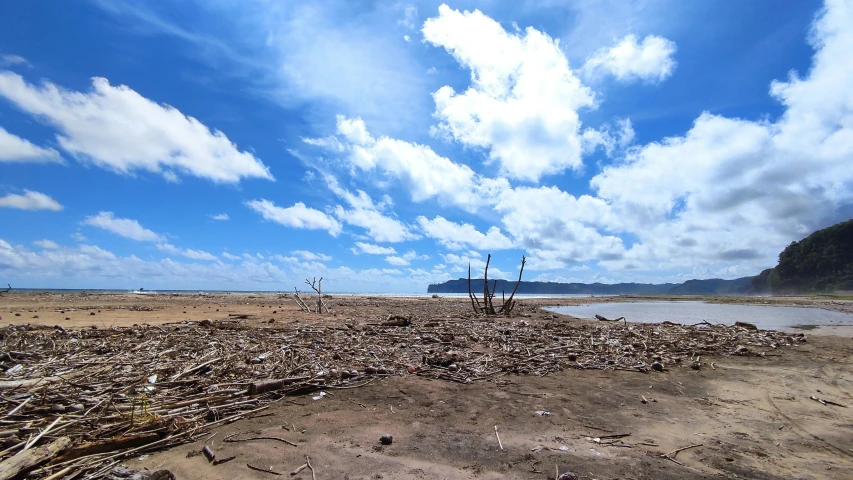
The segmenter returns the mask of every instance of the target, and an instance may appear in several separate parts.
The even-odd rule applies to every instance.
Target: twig
[[[39,439],[50,431],[62,418],[62,416],[58,416],[48,427],[43,430],[33,439],[29,441],[19,453],[21,453],[27,450],[36,443],[37,443]]]
[[[234,455],[233,456],[227,457],[222,459],[214,460],[212,464],[215,466],[228,462],[236,458],[238,456]]]
[[[290,473],[291,476],[297,475],[298,474],[303,470],[308,467],[308,464],[306,463],[304,464],[303,464]]]
[[[676,460],[675,458],[679,452],[692,448],[703,446],[703,444],[695,444],[686,446],[664,454],[661,454],[661,458],[664,458],[683,466],[683,463]]]
[[[494,427],[495,434],[501,450],[504,450],[501,440],[498,433],[498,428],[496,424]]]
[[[316,480],[315,473],[315,471],[312,465],[311,465],[309,456],[306,455],[306,464],[311,471],[312,475],[312,480]]]
[[[271,469],[265,469],[258,467],[252,465],[247,463],[247,467],[253,470],[266,473],[277,475],[281,475],[281,473],[276,472]]]
[[[223,439],[223,442],[232,443],[243,442],[247,441],[260,440],[272,440],[279,441],[285,443],[294,447],[298,447],[298,445],[285,439],[279,437],[267,436],[257,436],[259,437],[254,437],[242,439],[233,439],[231,438]]]

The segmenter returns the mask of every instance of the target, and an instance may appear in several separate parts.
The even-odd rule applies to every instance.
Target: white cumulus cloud
[[[408,226],[399,220],[389,215],[386,211],[390,205],[390,197],[386,200],[377,205],[366,192],[359,190],[354,194],[340,186],[336,178],[330,175],[325,175],[324,177],[330,190],[349,204],[353,208],[348,209],[338,204],[334,209],[335,216],[342,222],[363,228],[367,231],[367,235],[375,241],[384,242],[399,242],[420,238]]]
[[[396,250],[392,247],[385,247],[373,244],[362,242],[356,242],[355,247],[350,250],[357,255],[363,253],[373,255],[392,255],[396,254]]]
[[[216,256],[210,253],[201,250],[187,249],[182,249],[167,243],[162,243],[157,245],[158,249],[174,255],[180,255],[190,259],[210,261],[215,261],[219,259]]]
[[[419,255],[413,250],[411,250],[406,253],[402,255],[397,255],[387,256],[385,259],[389,264],[397,266],[406,266],[410,265],[413,260],[428,260],[430,257],[427,255]]]
[[[442,245],[451,249],[457,250],[469,247],[479,248],[487,251],[513,248],[513,242],[501,232],[499,227],[491,226],[485,234],[477,230],[475,226],[467,223],[456,223],[448,220],[441,216],[437,216],[431,220],[423,216],[419,216],[417,220],[422,230],[427,236],[436,240]]]
[[[304,260],[309,261],[328,261],[332,260],[332,257],[328,255],[320,253],[316,253],[304,250],[296,250],[291,252],[294,255]]]
[[[298,202],[290,207],[280,207],[266,199],[247,201],[247,206],[261,215],[264,219],[272,221],[292,228],[314,230],[326,230],[330,235],[335,236],[339,235],[342,229],[341,223],[333,217],[319,210],[308,207],[303,202]]]
[[[654,35],[648,35],[639,42],[636,35],[630,34],[611,47],[599,49],[584,63],[583,70],[586,75],[593,77],[604,74],[608,74],[623,82],[637,80],[649,82],[660,82],[671,76],[676,66],[676,62],[673,58],[676,51],[675,43],[665,38]]]
[[[502,173],[511,178],[537,182],[543,175],[558,173],[568,168],[577,169],[582,166],[581,122],[577,111],[596,107],[594,93],[576,77],[558,42],[546,34],[531,27],[520,33],[507,32],[499,23],[477,10],[461,12],[441,4],[438,16],[426,20],[422,30],[426,41],[444,48],[463,66],[471,70],[471,85],[466,91],[459,93],[449,86],[442,87],[433,95],[436,106],[435,116],[441,120],[436,131],[467,145],[486,149],[490,160],[499,164]]]
[[[62,205],[48,195],[38,192],[28,190],[24,190],[24,195],[14,194],[9,194],[0,198],[0,207],[15,208],[25,210],[42,210],[59,211],[63,209]]]
[[[367,172],[379,171],[385,175],[399,179],[406,187],[414,201],[421,202],[434,198],[443,203],[453,205],[468,211],[474,211],[490,202],[503,189],[509,186],[508,180],[485,178],[475,173],[470,167],[456,163],[446,157],[440,156],[427,146],[386,137],[375,138],[369,133],[363,120],[359,118],[349,118],[338,115],[337,120],[337,132],[342,138],[336,143],[326,141],[322,144],[336,153],[342,150],[346,163],[356,169]]]
[[[245,178],[273,179],[267,167],[250,153],[240,151],[220,130],[213,131],[196,119],[186,115],[171,106],[159,104],[144,97],[127,86],[112,86],[105,78],[94,78],[92,91],[86,92],[69,91],[47,82],[39,86],[28,83],[19,75],[7,71],[0,73],[0,95],[22,110],[58,129],[57,142],[61,148],[81,160],[122,173],[127,173],[142,170],[158,173],[174,179],[176,174],[185,174],[220,182],[233,183]]]
[[[116,218],[113,212],[102,211],[97,215],[87,217],[82,223],[91,226],[105,230],[123,237],[138,241],[151,242],[161,242],[165,239],[163,236],[143,227],[136,219]]]
[[[43,239],[41,240],[33,241],[32,243],[37,246],[44,249],[55,249],[59,248],[59,245],[55,242],[51,240],[47,239]]]
[[[0,162],[61,162],[61,158],[59,154],[55,149],[39,147],[24,139],[10,133],[0,126]]]
[[[230,218],[227,214],[223,213],[219,213],[221,214],[217,214],[211,215],[211,219],[218,221],[226,221]]]

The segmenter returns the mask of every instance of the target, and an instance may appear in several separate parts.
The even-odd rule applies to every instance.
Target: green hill
[[[853,220],[849,220],[813,233],[801,241],[792,243],[780,253],[778,265],[770,271],[762,272],[753,284],[754,287],[762,287],[761,277],[766,277],[766,284],[774,294],[827,292],[841,290],[853,290]]]

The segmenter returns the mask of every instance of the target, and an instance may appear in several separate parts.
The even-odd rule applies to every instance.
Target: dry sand
[[[207,442],[220,458],[236,455],[234,460],[214,467],[199,455],[203,440],[124,462],[132,468],[168,468],[180,479],[263,479],[274,475],[250,470],[246,463],[288,474],[310,457],[318,479],[554,479],[555,467],[589,479],[749,478],[768,479],[853,479],[853,341],[848,330],[837,330],[809,332],[808,342],[764,357],[722,357],[705,360],[715,363],[716,369],[671,368],[668,372],[647,374],[607,371],[569,370],[545,376],[508,375],[467,385],[409,376],[380,379],[360,388],[338,390],[320,400],[300,395],[274,405],[264,417],[244,420],[212,430],[218,433]],[[332,316],[300,313],[291,299],[272,295],[6,295],[0,298],[1,323],[104,327],[207,319],[222,320],[248,314],[247,328],[267,322],[299,322],[373,321],[394,313],[429,315],[435,302],[449,302],[461,312],[468,310],[467,299],[344,297],[331,299]],[[296,447],[269,440],[222,444],[223,437],[238,431],[285,438],[300,445]],[[575,303],[580,299],[542,300],[523,300],[530,322],[553,316],[536,306]],[[630,433],[618,447],[595,443],[597,436]],[[702,445],[678,453],[673,462],[659,455],[696,444]],[[810,395],[850,406],[846,408],[817,403]],[[393,445],[380,446],[379,436],[393,434]],[[307,469],[290,478],[311,479]],[[493,427],[497,426],[504,449],[500,449]],[[537,410],[552,413],[538,417]],[[581,322],[564,316],[566,322]]]

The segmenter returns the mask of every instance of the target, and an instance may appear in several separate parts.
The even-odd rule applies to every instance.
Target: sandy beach
[[[136,453],[115,459],[131,469],[169,469],[178,479],[272,479],[272,474],[251,469],[247,464],[299,479],[313,478],[310,469],[289,475],[309,458],[317,478],[377,479],[382,478],[445,479],[553,479],[557,470],[590,479],[747,478],[770,479],[853,478],[853,339],[846,328],[820,329],[768,346],[748,346],[749,355],[734,355],[735,344],[720,347],[722,353],[670,364],[666,353],[664,371],[639,372],[598,366],[595,358],[587,358],[587,368],[570,367],[562,357],[540,363],[549,335],[623,334],[639,327],[581,320],[544,311],[543,306],[578,304],[606,299],[524,299],[514,316],[477,324],[479,330],[505,331],[507,342],[542,336],[533,347],[508,353],[520,366],[460,382],[445,365],[429,365],[412,373],[388,360],[389,373],[344,387],[289,394],[263,404],[263,412],[211,427],[203,436],[166,450]],[[124,332],[168,326],[202,333],[204,328],[220,328],[220,344],[235,334],[248,339],[310,331],[318,338],[312,350],[363,370],[365,359],[344,349],[324,353],[321,338],[333,345],[331,334],[351,329],[363,337],[401,338],[399,346],[373,346],[374,362],[382,365],[383,355],[405,355],[404,327],[381,327],[391,314],[410,318],[412,328],[424,333],[440,327],[449,348],[467,349],[505,364],[507,358],[494,349],[447,335],[475,320],[467,298],[327,297],[331,314],[303,313],[290,296],[258,295],[10,294],[0,297],[0,311],[7,341],[22,333],[6,325],[28,325],[38,335],[77,331]],[[806,298],[743,300],[819,306],[848,312],[848,303]],[[199,454],[205,444],[220,458],[236,457],[215,466]],[[43,408],[32,426],[43,428],[58,416]],[[762,332],[720,332],[721,338],[760,338]],[[475,356],[460,357],[460,371],[475,370]],[[657,327],[662,335],[680,335],[680,326]],[[126,366],[125,375],[143,378],[150,373]],[[43,478],[60,470],[49,465],[35,472]],[[383,434],[393,435],[393,443],[384,446],[378,441]],[[234,384],[260,379],[259,374],[251,378],[232,378]],[[26,439],[26,434],[12,432],[5,438]],[[120,423],[127,411],[110,414]],[[630,298],[610,298],[605,301],[638,301]],[[15,405],[8,400],[5,414]],[[187,383],[196,372],[183,376]],[[4,381],[16,378],[7,372]]]

